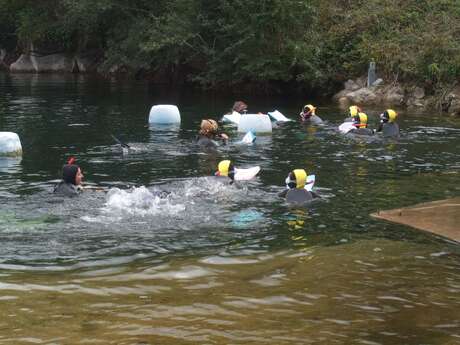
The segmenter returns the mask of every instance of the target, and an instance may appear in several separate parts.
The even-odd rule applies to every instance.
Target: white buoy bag
[[[173,105],[153,105],[150,111],[149,118],[149,123],[156,124],[176,124],[181,122],[180,112],[177,106]]]
[[[272,112],[268,112],[268,114],[274,121],[281,122],[286,122],[293,121],[282,114],[282,113],[277,110],[276,110]]]
[[[250,131],[254,133],[272,133],[272,124],[269,116],[264,114],[245,114],[241,116],[238,126],[238,132],[246,133],[246,132]]]
[[[0,132],[0,156],[17,157],[22,155],[22,147],[19,136],[15,133],[11,132]]]
[[[222,121],[222,122],[227,123],[234,124],[238,125],[242,115],[239,113],[235,111],[233,111],[232,114],[227,114],[223,116]]]

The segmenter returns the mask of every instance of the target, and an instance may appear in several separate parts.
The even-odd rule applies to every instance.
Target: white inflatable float
[[[223,116],[222,120],[224,123],[231,124],[239,125],[240,122],[242,117],[248,115],[254,115],[252,114],[245,114],[243,115],[233,110],[232,114],[227,114]],[[284,122],[293,121],[282,114],[282,113],[277,110],[272,111],[274,112],[268,112],[268,114],[273,121],[280,122]]]
[[[256,141],[256,135],[252,132],[250,131],[245,134],[245,135],[239,143],[242,144],[250,144]]]
[[[176,124],[181,122],[180,112],[177,106],[173,105],[153,105],[150,111],[149,118],[149,123],[154,124]]]
[[[250,131],[254,133],[272,133],[272,124],[269,116],[262,114],[246,114],[242,115],[238,124],[238,132],[243,133]]]
[[[239,113],[235,111],[233,111],[232,114],[227,114],[223,116],[222,121],[225,123],[235,124],[238,125],[241,117],[242,115]]]
[[[10,156],[14,157],[21,156],[22,154],[22,147],[19,136],[15,133],[11,132],[0,132],[0,156]]]
[[[268,112],[268,114],[274,121],[279,122],[287,122],[292,121],[292,120],[286,117],[280,112],[277,110],[276,110],[272,112]]]
[[[345,134],[352,130],[356,128],[353,124],[352,122],[343,122],[338,128],[341,133]]]
[[[260,166],[255,166],[257,167],[253,167],[244,169],[238,168],[234,168],[235,173],[234,178],[235,181],[240,181],[253,179],[260,171]]]

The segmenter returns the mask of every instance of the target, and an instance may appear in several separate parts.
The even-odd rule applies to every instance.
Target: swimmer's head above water
[[[396,119],[398,114],[393,110],[391,109],[386,109],[380,116],[382,124],[383,123],[390,123],[395,122]]]
[[[360,113],[362,111],[361,108],[355,105],[353,105],[349,107],[349,111],[348,113],[349,117],[354,117],[358,115],[358,113]]]
[[[68,163],[63,166],[62,173],[63,182],[72,184],[76,186],[81,185],[84,176],[81,169],[78,165],[75,164],[75,159],[76,158],[72,157],[68,160]]]
[[[306,120],[310,118],[312,115],[316,115],[316,106],[315,108],[312,104],[308,104],[304,106],[301,113],[300,114],[302,120]]]
[[[224,160],[218,163],[218,171],[214,174],[217,176],[225,176],[229,177],[232,181],[234,181],[235,173],[235,169],[233,163],[229,160]]]
[[[304,169],[294,169],[294,170],[290,172],[285,181],[288,188],[291,189],[297,188],[298,189],[302,189],[305,187],[308,175]]]
[[[368,119],[368,118],[366,114],[362,112],[360,112],[355,116],[353,118],[353,125],[357,128],[367,128],[368,124],[367,125]]]

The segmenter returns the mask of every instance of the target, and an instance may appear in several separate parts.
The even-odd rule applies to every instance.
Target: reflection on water
[[[460,329],[458,318],[458,265],[455,257],[448,253],[432,252],[430,245],[414,245],[399,241],[377,240],[364,240],[330,247],[307,247],[294,250],[268,251],[221,252],[216,255],[163,261],[141,260],[129,267],[117,265],[103,270],[83,270],[62,274],[47,274],[40,278],[32,276],[20,277],[12,275],[3,278],[0,284],[2,326],[16,332],[1,332],[0,343],[20,343],[26,335],[39,343],[61,342],[79,344],[94,342],[126,344],[131,343],[208,343],[217,344],[240,343],[269,344],[352,343],[375,344],[421,344],[432,338],[431,343],[455,343]]]
[[[41,343],[45,344],[82,343],[143,344],[147,343],[272,344],[460,344],[458,247],[446,241],[408,228],[371,219],[369,212],[458,195],[460,125],[456,119],[402,113],[398,120],[402,129],[400,141],[339,135],[336,127],[344,117],[337,108],[325,105],[319,107],[325,126],[304,126],[294,121],[275,128],[272,135],[259,135],[254,145],[236,145],[241,136],[231,125],[223,129],[232,137],[229,145],[204,152],[193,143],[202,116],[219,118],[233,102],[232,98],[216,99],[210,95],[178,94],[173,97],[181,110],[182,122],[178,127],[148,126],[148,111],[153,104],[172,102],[170,97],[139,83],[118,84],[78,77],[0,75],[0,130],[18,132],[25,150],[22,160],[0,160],[0,344]],[[276,195],[284,188],[285,175],[295,167],[316,174],[315,188],[321,199],[302,207],[291,207]],[[87,191],[75,199],[64,199],[51,193],[64,161],[73,154],[82,167],[87,184],[101,186],[106,191]],[[230,159],[239,167],[261,166],[261,173],[255,180],[231,184],[213,176],[219,160]],[[293,100],[251,100],[251,109],[272,109],[274,101],[284,114],[296,114],[304,102]],[[112,135],[131,146],[124,152]]]

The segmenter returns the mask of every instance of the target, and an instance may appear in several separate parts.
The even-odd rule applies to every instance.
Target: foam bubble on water
[[[212,256],[200,260],[201,263],[216,265],[231,265],[252,264],[260,262],[258,261],[260,260],[252,259],[248,259],[232,257]]]
[[[177,214],[185,210],[185,205],[181,204],[173,204],[168,197],[162,197],[158,194],[154,193],[142,185],[141,187],[133,188],[129,190],[122,190],[118,188],[113,188],[108,191],[106,198],[106,204],[102,211],[110,214],[133,215],[137,216],[160,215],[164,214],[171,215]]]
[[[184,196],[188,198],[198,196],[208,196],[210,197],[215,196],[222,197],[234,195],[236,191],[236,189],[229,185],[229,181],[225,178],[207,177],[204,177],[196,179],[184,181]]]
[[[212,275],[215,273],[211,270],[196,266],[186,266],[179,270],[172,271],[162,272],[157,273],[150,276],[150,279],[156,279],[177,280],[184,280],[200,278]]]

